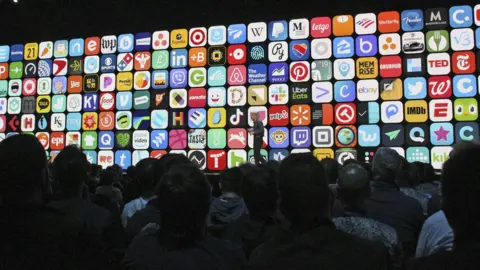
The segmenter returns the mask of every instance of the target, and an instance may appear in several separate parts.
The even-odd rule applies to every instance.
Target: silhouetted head
[[[346,205],[355,208],[362,205],[365,200],[369,197],[371,193],[370,182],[370,174],[364,167],[359,164],[353,164],[353,163],[343,167],[340,171],[339,176],[337,182],[337,186],[338,198]]]
[[[79,195],[77,194],[84,183],[88,180],[90,173],[91,169],[91,165],[87,160],[86,155],[76,146],[71,145],[64,148],[56,157],[53,164],[53,171],[52,171],[54,179],[59,182],[60,186],[61,186],[65,196]]]
[[[100,182],[99,186],[113,186],[118,180],[118,173],[117,173],[113,170],[106,169],[101,173]]]
[[[154,171],[157,160],[153,158],[146,158],[137,163],[135,168],[137,180],[138,180],[142,191],[142,194],[146,195],[150,194],[155,191],[154,190],[155,187],[154,182]]]
[[[180,154],[167,154],[163,156],[156,162],[154,170],[154,184],[157,185],[157,184],[161,179],[173,166],[185,164],[191,164],[190,160],[184,155]]]
[[[233,193],[241,197],[242,195],[242,185],[243,177],[242,170],[237,167],[233,167],[235,168],[231,168],[223,170],[220,174],[219,184],[221,192],[224,194],[225,193]]]
[[[374,156],[372,166],[372,170],[373,180],[394,183],[398,172],[400,169],[402,162],[401,156],[394,150],[389,148],[381,147],[383,148],[379,148]]]
[[[329,184],[335,184],[337,180],[338,176],[338,172],[340,167],[340,164],[335,160],[330,158],[326,158],[321,161],[321,163],[325,170],[328,180]]]
[[[254,169],[248,173],[244,173],[243,179],[242,192],[244,200],[249,210],[250,218],[254,220],[263,221],[270,216],[276,211],[277,207],[278,195],[276,179],[277,177],[277,172],[273,164],[268,165],[264,164],[252,168]]]

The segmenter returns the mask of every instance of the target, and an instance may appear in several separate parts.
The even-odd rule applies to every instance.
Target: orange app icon
[[[349,15],[339,15],[334,17],[332,22],[333,26],[333,34],[336,36],[349,36],[353,34],[354,32],[354,20],[353,16]]]
[[[207,63],[207,52],[206,48],[191,48],[189,52],[189,66],[192,67],[202,67],[206,65]]]
[[[99,125],[99,130],[113,130],[115,125],[115,116],[113,112],[109,111],[110,112],[101,112],[99,115],[99,120],[98,127]]]
[[[0,63],[0,80],[4,80],[8,78],[8,76],[9,68],[8,63]]]
[[[81,93],[83,88],[83,79],[81,75],[77,75],[75,76],[70,76],[68,79],[68,93],[72,93],[70,94],[77,93]]]
[[[400,29],[401,24],[399,12],[395,11],[389,11],[387,12],[381,12],[378,16],[378,31],[381,33],[391,33],[398,32]]]
[[[83,130],[87,130],[91,131],[92,130],[96,130],[98,126],[98,117],[97,113],[93,112],[87,112],[83,114],[82,125]]]
[[[84,45],[85,43],[85,55],[95,55],[99,54],[101,49],[100,38],[98,37],[90,37],[86,39]]]
[[[351,148],[356,146],[357,144],[357,129],[356,127],[351,125],[346,125],[348,126],[337,126],[335,130],[335,137],[336,137],[335,142],[336,146],[342,148]]]
[[[149,52],[139,52],[135,54],[134,59],[134,69],[140,71],[149,70],[151,66],[151,53]]]
[[[311,107],[308,105],[303,104],[301,105],[293,105],[290,110],[290,121],[293,126],[306,126],[310,125],[311,121]]]

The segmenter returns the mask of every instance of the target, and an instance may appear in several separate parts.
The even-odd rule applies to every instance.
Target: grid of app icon
[[[308,18],[158,31],[151,33],[123,34],[0,46],[0,139],[20,133],[30,133],[38,138],[49,155],[53,156],[66,146],[74,144],[81,147],[91,162],[107,167],[116,163],[125,168],[147,157],[160,157],[168,153],[183,153],[203,170],[216,171],[253,161],[253,137],[247,131],[254,126],[250,114],[257,112],[266,129],[261,153],[266,159],[280,161],[291,153],[312,152],[318,159],[335,158],[341,163],[352,157],[370,163],[377,147],[385,146],[394,148],[410,162],[428,162],[439,170],[455,143],[462,140],[477,140],[479,136],[478,109],[480,82],[480,5],[439,8]]]

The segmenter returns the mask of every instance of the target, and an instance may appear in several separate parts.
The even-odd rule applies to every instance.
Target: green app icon
[[[454,103],[455,117],[456,121],[476,121],[478,118],[478,103],[476,99],[472,98],[466,98],[462,99],[456,99]]]
[[[148,91],[137,91],[135,92],[134,93],[134,109],[137,110],[146,110],[150,108],[150,103],[151,105],[150,98],[150,92]]]
[[[206,82],[206,69],[204,68],[194,68],[196,69],[191,69],[189,73],[189,83],[191,87],[200,87],[205,86]]]
[[[155,51],[152,56],[152,68],[155,69],[164,69],[168,68],[169,64],[169,52],[165,50],[160,50],[162,51]]]
[[[64,95],[56,95],[52,96],[52,112],[57,113],[65,112],[66,110],[66,96]]]
[[[21,98],[17,97],[10,97],[8,101],[8,113],[11,114],[19,114],[21,110]]]
[[[118,132],[117,134],[116,132],[115,138],[117,147],[121,149],[126,149],[130,147],[131,134],[127,132]]]
[[[85,150],[95,150],[97,147],[97,132],[91,131],[84,131],[82,134],[82,148]]]
[[[23,63],[21,62],[12,62],[10,65],[9,71],[9,75],[11,79],[18,79],[22,78],[23,74]]]
[[[435,31],[429,31],[426,36],[426,38],[427,50],[432,53],[440,52],[444,52],[448,50],[450,46],[449,38],[449,34],[448,31],[444,30],[439,30]]]
[[[8,82],[5,80],[1,80],[0,83],[0,97],[4,97],[7,96],[8,90]]]
[[[226,147],[226,131],[223,129],[210,129],[207,134],[207,142],[208,148],[213,149],[222,149]]]
[[[237,167],[247,162],[246,155],[245,151],[241,150],[236,150],[238,151],[233,150],[228,152],[228,168],[230,168]],[[243,152],[243,154],[241,153],[239,152]]]
[[[312,79],[315,81],[322,81],[331,80],[332,78],[332,62],[329,60],[321,60],[319,61],[314,61],[311,65],[311,69]]]
[[[252,148],[250,151],[249,149],[248,156],[248,161],[253,164],[255,164],[254,154],[254,150]],[[260,155],[266,160],[270,160],[268,158],[268,153],[265,149],[261,149],[260,151]]]

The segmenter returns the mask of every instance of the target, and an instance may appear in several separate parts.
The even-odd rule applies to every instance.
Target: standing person
[[[251,115],[252,120],[254,123],[254,128],[248,132],[254,136],[254,154],[255,164],[258,165],[262,162],[262,164],[266,162],[264,158],[261,155],[260,151],[262,146],[264,133],[264,126],[262,122],[263,121],[258,120],[258,113],[252,112]]]

